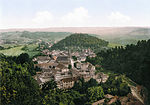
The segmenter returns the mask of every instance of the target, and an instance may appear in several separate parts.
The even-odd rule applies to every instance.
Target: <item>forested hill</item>
[[[52,46],[51,49],[54,50],[54,49],[57,50],[55,49],[64,50],[70,48],[76,49],[80,50],[81,49],[91,48],[93,50],[100,49],[107,46],[108,44],[108,42],[106,41],[93,36],[91,36],[87,34],[79,34],[75,33],[77,34],[73,34],[60,41]]]
[[[98,53],[97,57],[96,58],[88,59],[88,61],[96,65],[96,64],[103,65],[101,66],[105,69],[103,70],[110,70],[116,72],[125,74],[129,77],[134,81],[139,84],[144,86],[148,88],[146,89],[149,89],[149,94],[150,92],[150,39],[147,41],[143,40],[138,42],[137,45],[132,45],[134,44],[128,45],[124,48],[123,47],[119,47],[112,49],[107,50],[107,52],[102,52]],[[150,96],[149,99],[150,101]]]

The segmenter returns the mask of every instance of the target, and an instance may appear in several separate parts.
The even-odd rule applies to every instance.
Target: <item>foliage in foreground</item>
[[[134,44],[128,45],[124,48],[125,47],[118,47],[105,51],[107,52],[101,51],[103,52],[98,53],[96,58],[89,58],[88,61],[96,65],[96,64],[101,65],[104,70],[107,70],[115,72],[122,74],[124,74],[137,83],[144,86],[148,89],[150,89],[150,78],[149,79],[150,73],[150,39],[147,41],[143,40],[138,42],[137,45],[132,45]],[[149,91],[149,96],[150,94],[150,90]],[[150,95],[149,98],[148,100],[150,100]],[[100,58],[102,59],[99,59]]]
[[[105,93],[106,94],[107,94],[106,87],[112,84],[108,83],[104,84],[102,85],[97,83],[97,81],[93,79],[91,79],[87,82],[85,82],[83,78],[80,78],[78,82],[76,82],[73,88],[68,90],[58,89],[55,82],[53,80],[45,83],[46,84],[43,84],[42,88],[39,87],[37,83],[33,78],[32,75],[34,75],[36,71],[33,67],[33,63],[30,59],[28,54],[21,54],[20,56],[16,57],[7,57],[1,54],[0,57],[0,78],[1,76],[0,93],[1,105],[78,105],[80,104],[85,105],[89,105],[96,101],[97,101],[103,98]],[[123,88],[127,86],[126,84],[122,86],[122,81],[120,81],[118,85],[115,85],[117,89],[120,88],[122,92],[127,88]],[[117,95],[120,93],[116,92],[118,93],[113,93],[113,95]],[[127,90],[126,92],[131,92]],[[110,78],[109,82],[112,79]]]

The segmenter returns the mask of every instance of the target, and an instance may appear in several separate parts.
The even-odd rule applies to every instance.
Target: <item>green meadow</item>
[[[124,46],[124,45],[114,43],[110,43],[109,42],[108,47],[113,48],[121,46],[125,47]]]
[[[30,57],[32,57],[40,52],[35,50],[36,49],[38,45],[32,44],[31,45],[27,45],[28,50],[23,50],[21,49],[25,46],[23,45],[19,46],[8,49],[2,50],[0,50],[0,53],[3,53],[4,55],[11,56],[17,56],[21,54],[22,53],[28,53]]]

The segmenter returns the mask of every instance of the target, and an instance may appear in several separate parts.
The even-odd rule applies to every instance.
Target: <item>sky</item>
[[[128,26],[133,27],[131,26],[149,27],[150,25],[150,0],[0,0],[0,29],[17,28],[37,28],[58,27],[126,27]]]

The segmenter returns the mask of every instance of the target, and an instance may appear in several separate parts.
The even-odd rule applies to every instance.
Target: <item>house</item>
[[[75,81],[79,80],[78,79],[77,77],[73,77],[69,78],[65,78],[61,80],[61,84],[63,85],[61,85],[63,89],[65,89],[72,88],[74,85]]]
[[[62,74],[64,72],[68,72],[69,71],[68,67],[67,67],[64,65],[60,63],[56,66],[56,70],[57,69],[61,70]]]
[[[97,79],[95,80],[99,83],[103,81],[102,80],[100,76],[98,75],[96,75],[94,79]]]
[[[52,76],[51,75],[46,73],[42,73],[41,75],[37,75],[36,79],[40,87],[42,87],[42,85],[46,82],[51,80],[52,78]]]
[[[51,80],[51,78],[43,78],[39,77],[37,81],[38,81],[39,86],[42,87],[43,84]]]
[[[94,53],[89,55],[90,58],[95,57],[96,57],[96,54]]]
[[[109,95],[111,94],[107,94],[103,97],[110,99],[111,99],[115,96]]]
[[[117,101],[118,97],[119,96],[114,96],[114,97],[110,99],[110,101],[106,104],[110,105],[115,102]]]
[[[48,56],[38,56],[36,59],[36,61],[39,63],[37,64],[47,63],[52,59]]]
[[[57,56],[52,56],[53,60],[57,61],[55,60],[57,60]]]
[[[107,80],[109,76],[103,73],[103,75],[101,75],[102,82],[105,83]]]
[[[42,84],[43,84],[40,78],[37,78],[37,82],[42,89]]]
[[[90,73],[91,78],[95,78],[95,65],[94,67],[91,63],[90,65],[89,63],[88,70]]]
[[[42,69],[50,69],[55,68],[58,64],[59,63],[48,62],[50,63],[45,63],[35,64],[34,67],[38,67]]]
[[[70,68],[71,75],[74,77],[79,77],[80,75],[78,70],[74,68],[72,68],[71,70]]]
[[[86,60],[86,56],[78,56],[77,59],[79,61],[85,61]]]
[[[92,103],[92,105],[103,105],[103,104],[105,100],[106,99],[102,99],[96,102]]]
[[[108,75],[101,72],[97,73],[96,76],[95,74],[93,78],[96,79],[96,80],[99,84],[101,82],[105,83],[109,77]]]
[[[76,63],[76,69],[77,67],[76,71],[78,71],[78,73],[81,77],[88,78],[86,77],[91,78],[95,78],[95,66],[94,66],[91,64],[87,62],[88,63]],[[87,81],[88,81],[88,80],[87,79]]]
[[[106,94],[104,97],[111,100],[108,102],[107,101],[107,105],[109,105],[117,101],[118,97],[117,96],[113,96],[109,94]],[[92,103],[92,105],[103,105],[105,103],[105,99],[102,99],[96,102]]]
[[[63,80],[62,74],[61,76],[61,72],[57,71],[55,75],[54,76],[54,80],[57,82],[61,80],[62,78]]]
[[[81,69],[81,63],[77,62],[79,63],[76,63],[76,67],[77,69]]]
[[[58,56],[57,58],[57,62],[62,63],[69,63],[70,61],[69,57],[67,56]]]
[[[32,77],[36,80],[38,79],[38,75],[39,76],[43,73],[41,72],[36,72],[36,75]]]
[[[53,56],[59,56],[59,55],[61,51],[57,50],[53,50],[50,54]]]
[[[68,72],[62,72],[62,70],[60,69],[55,69],[56,72],[54,73],[54,79],[55,81],[59,81],[64,78],[71,78],[72,76],[72,74],[71,73],[67,71]],[[56,71],[56,70],[57,70],[58,71]]]
[[[49,50],[47,49],[46,49],[42,51],[43,54],[48,55],[50,54]]]
[[[87,70],[89,65],[89,63],[82,63],[81,66],[81,70]]]
[[[101,72],[99,73],[95,76],[95,78],[98,82],[99,80],[97,79],[101,79],[101,82],[105,83],[109,77],[108,75]]]

